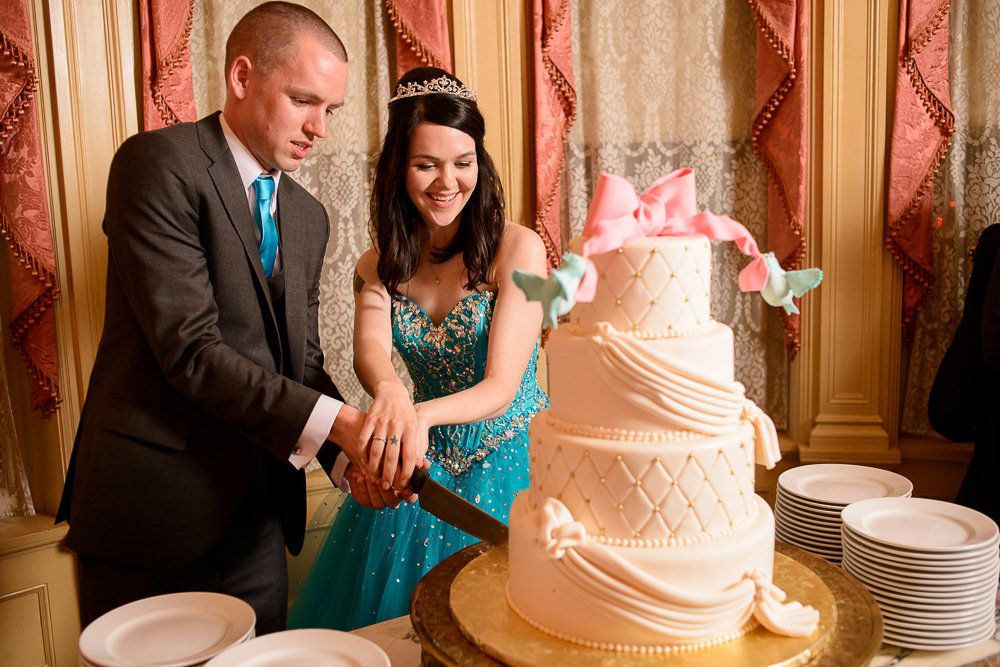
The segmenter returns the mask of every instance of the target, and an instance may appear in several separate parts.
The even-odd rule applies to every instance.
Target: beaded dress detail
[[[348,630],[408,614],[410,597],[420,577],[445,558],[479,540],[441,521],[414,505],[403,504],[396,510],[368,510],[335,490],[317,511],[312,525],[333,519],[330,531],[295,599],[288,627],[320,627]],[[509,508],[516,494],[529,486],[528,427],[532,417],[550,402],[536,382],[537,344],[514,399],[504,415],[472,424],[431,427],[427,457],[431,460],[430,477],[508,524]],[[461,391],[481,381],[485,372],[489,332],[496,296],[493,292],[472,293],[458,303],[438,326],[434,324],[418,304],[402,296],[392,301],[392,331],[394,344],[406,364],[414,386],[415,403]]]

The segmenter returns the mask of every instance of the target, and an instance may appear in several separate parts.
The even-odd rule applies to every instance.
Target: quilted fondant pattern
[[[710,538],[740,525],[751,516],[753,509],[753,435],[741,430],[745,438],[729,437],[698,441],[698,446],[657,447],[655,443],[622,442],[619,453],[574,444],[563,444],[560,432],[545,430],[542,438],[531,434],[531,484],[533,505],[550,496],[560,499],[593,537],[609,540],[628,540],[682,542]],[[707,444],[727,440],[727,445]]]
[[[619,331],[634,331],[649,335],[666,335],[681,334],[710,322],[711,245],[705,237],[664,237],[633,242],[624,248],[592,258],[598,271],[598,283],[593,303],[578,303],[571,315],[571,321],[584,326],[600,321],[608,321]]]

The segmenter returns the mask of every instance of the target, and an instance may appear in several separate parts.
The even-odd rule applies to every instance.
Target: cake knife
[[[506,545],[508,541],[508,526],[497,519],[429,477],[427,470],[417,467],[413,472],[410,482],[412,488],[419,496],[419,505],[439,519],[482,540],[498,546]]]

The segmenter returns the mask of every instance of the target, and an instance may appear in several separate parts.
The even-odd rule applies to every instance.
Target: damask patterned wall
[[[935,178],[933,206],[935,221],[941,221],[934,234],[935,294],[918,316],[905,391],[901,430],[912,434],[933,434],[927,418],[927,401],[933,378],[961,317],[971,265],[969,251],[975,247],[979,235],[986,226],[1000,222],[1000,70],[995,66],[1000,60],[1000,0],[952,0],[950,12],[950,86],[956,129],[949,152]]]
[[[699,209],[727,215],[743,223],[766,251],[767,185],[765,171],[753,153],[751,138],[755,96],[755,22],[748,3],[728,0],[676,3],[657,0],[575,0],[572,4],[574,67],[579,116],[570,133],[567,160],[566,194],[570,228],[563,235],[581,233],[591,195],[602,170],[628,178],[640,194],[657,178],[677,168],[689,167],[695,170]],[[714,318],[733,327],[736,341],[736,379],[744,383],[749,397],[765,409],[780,429],[788,426],[788,365],[781,324],[776,312],[755,293],[739,293],[736,276],[748,260],[730,243],[715,242],[712,284],[712,311]]]

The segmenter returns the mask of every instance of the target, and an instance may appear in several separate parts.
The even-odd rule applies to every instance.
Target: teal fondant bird
[[[553,269],[549,278],[543,278],[537,275],[519,270],[513,271],[513,281],[525,294],[529,301],[541,301],[543,309],[543,327],[551,326],[557,329],[559,316],[567,314],[575,304],[574,298],[586,268],[586,259],[579,255],[567,252],[563,255],[561,267]]]
[[[768,269],[768,278],[767,283],[760,293],[763,298],[769,305],[783,307],[787,314],[800,313],[794,302],[792,297],[801,297],[805,292],[818,286],[821,282],[823,275],[821,269],[817,268],[789,271],[785,271],[778,262],[773,252],[762,254]]]

